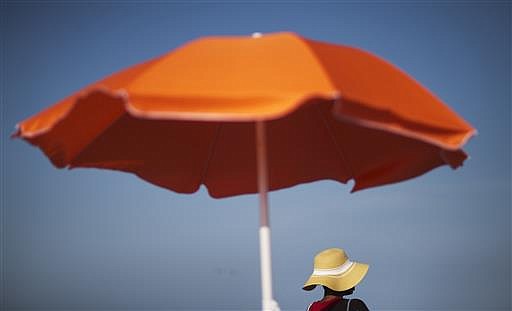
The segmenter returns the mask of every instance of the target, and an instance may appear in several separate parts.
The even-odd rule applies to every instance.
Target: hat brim
[[[335,291],[342,291],[347,290],[355,286],[360,283],[365,276],[368,270],[369,266],[366,264],[354,262],[348,271],[338,275],[323,275],[325,276],[311,275],[310,277],[303,286],[303,290],[309,291],[314,289],[318,285],[322,285],[327,287]]]

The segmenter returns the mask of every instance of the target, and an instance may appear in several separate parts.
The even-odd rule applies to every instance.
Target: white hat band
[[[347,271],[351,268],[354,263],[349,260],[348,260],[343,264],[335,268],[327,269],[314,269],[313,274],[313,275],[318,276],[338,275],[343,273]]]

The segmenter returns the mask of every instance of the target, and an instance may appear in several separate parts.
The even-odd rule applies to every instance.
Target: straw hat
[[[368,270],[369,266],[366,264],[350,261],[344,250],[337,248],[331,248],[322,251],[315,256],[314,261],[314,271],[303,287],[304,290],[312,290],[318,285],[323,285],[335,291],[343,291],[351,288],[357,285],[365,276]]]

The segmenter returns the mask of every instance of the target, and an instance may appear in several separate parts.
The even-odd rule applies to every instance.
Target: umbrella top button
[[[252,35],[252,38],[258,38],[262,37],[262,33],[258,32],[254,32]]]

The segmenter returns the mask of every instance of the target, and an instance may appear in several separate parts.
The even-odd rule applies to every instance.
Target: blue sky
[[[218,200],[210,198],[204,188],[192,195],[177,194],[158,188],[127,174],[96,170],[57,170],[38,150],[21,141],[8,139],[16,123],[91,82],[123,68],[167,52],[196,37],[217,34],[248,35],[255,32],[293,31],[310,38],[360,47],[386,59],[412,75],[480,131],[464,148],[472,157],[456,172],[444,166],[411,181],[350,194],[351,185],[322,181],[270,193],[273,252],[274,293],[283,310],[302,310],[322,292],[305,292],[299,289],[311,271],[314,253],[328,247],[343,247],[353,259],[371,264],[368,275],[354,295],[364,299],[372,310],[411,309],[454,309],[509,310],[511,306],[511,7],[510,2],[384,2],[292,2],[276,4],[271,2],[204,2],[188,4],[184,2],[68,3],[2,2],[2,92],[2,210],[4,301],[7,308],[56,309],[219,309],[250,310],[260,308],[260,295],[257,197],[250,195]]]

